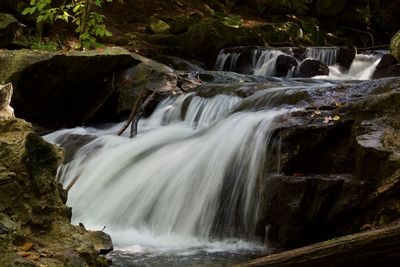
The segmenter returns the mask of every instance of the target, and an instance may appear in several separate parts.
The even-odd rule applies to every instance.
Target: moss
[[[400,29],[393,37],[391,40],[390,47],[390,52],[399,62],[400,60]]]

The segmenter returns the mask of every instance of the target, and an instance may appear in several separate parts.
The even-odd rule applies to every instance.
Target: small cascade
[[[239,58],[241,54],[240,53],[232,52],[227,52],[223,49],[222,49],[219,54],[216,61],[215,65],[215,69],[221,71],[235,71],[237,64],[238,58]]]
[[[270,49],[266,49],[268,50],[255,50],[253,53],[252,61],[253,71],[253,75],[260,76],[275,76],[276,70],[276,64],[277,60],[280,55],[284,55],[286,54],[279,50]]]
[[[312,78],[316,79],[349,80],[369,80],[372,76],[383,55],[384,54],[378,53],[380,54],[357,54],[350,67],[348,70],[336,65],[329,66],[329,76],[316,76]]]
[[[379,63],[382,57],[382,55],[370,55],[358,54],[353,61],[348,72],[348,75],[353,78],[359,80],[367,80],[371,78],[376,67]]]
[[[336,64],[337,60],[337,56],[339,52],[339,48],[337,47],[308,47],[306,50],[305,56],[308,58],[319,60],[328,66]]]

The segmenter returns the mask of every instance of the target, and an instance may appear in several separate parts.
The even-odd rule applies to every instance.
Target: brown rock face
[[[11,119],[0,122],[0,256],[0,266],[72,266],[107,266],[107,260],[99,256],[99,252],[111,251],[112,247],[111,240],[106,234],[93,233],[79,228],[70,224],[71,209],[65,205],[66,195],[60,184],[56,182],[55,177],[57,169],[62,160],[62,154],[60,149],[48,143],[34,133],[31,124],[19,119]]]

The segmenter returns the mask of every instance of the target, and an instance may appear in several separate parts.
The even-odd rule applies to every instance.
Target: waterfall
[[[349,69],[350,70],[344,69],[337,65],[329,66],[329,76],[318,76],[312,78],[316,79],[328,79],[353,80],[369,80],[372,76],[383,55],[384,54],[357,54]]]
[[[278,50],[270,49],[266,49],[268,50],[258,51],[260,50],[255,50],[253,56],[253,75],[262,76],[275,76],[276,70],[276,63],[279,56],[284,54],[282,51]]]
[[[139,237],[143,240],[155,239],[155,243],[167,240],[171,244],[193,240],[211,240],[216,234],[223,238],[244,235],[255,235],[257,221],[260,213],[256,198],[259,180],[264,169],[270,135],[274,126],[274,119],[286,111],[274,110],[254,112],[242,112],[230,114],[230,110],[239,102],[240,98],[221,95],[207,99],[190,94],[162,101],[151,117],[141,121],[138,137],[131,139],[110,134],[120,126],[116,125],[100,131],[77,129],[59,131],[47,136],[48,140],[56,142],[70,133],[91,134],[97,137],[79,150],[72,161],[60,168],[61,179],[66,186],[77,175],[81,176],[69,192],[68,204],[73,207],[73,222],[81,222],[90,226],[107,225],[108,232],[114,235],[116,243],[137,242]],[[240,232],[217,228],[221,224],[239,228]]]
[[[337,56],[339,51],[339,47],[308,47],[306,50],[306,57],[314,59],[319,60],[328,66],[333,65],[335,64],[337,60]]]
[[[215,65],[215,69],[221,71],[225,70],[230,71],[235,71],[237,64],[238,58],[239,58],[241,54],[240,53],[232,52],[233,53],[227,52],[223,49],[222,49],[219,54],[216,61]]]

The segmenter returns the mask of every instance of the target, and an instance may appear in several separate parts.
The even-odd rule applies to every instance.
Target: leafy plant
[[[80,46],[81,49],[95,47],[97,46],[97,37],[111,36],[112,34],[106,29],[105,22],[105,16],[93,11],[93,7],[101,7],[103,4],[103,0],[67,0],[60,6],[52,6],[52,0],[30,0],[30,6],[23,10],[22,15],[32,15],[36,16],[37,26],[37,32],[39,32],[38,39],[41,39],[42,23],[48,23],[52,24],[57,20],[62,20],[68,23],[73,23],[77,28],[75,29],[79,36]],[[105,0],[108,2],[112,2],[112,0]]]
[[[56,42],[50,41],[45,41],[39,40],[35,38],[36,39],[31,40],[30,45],[30,49],[35,50],[53,51],[57,51],[58,50],[58,46]]]

